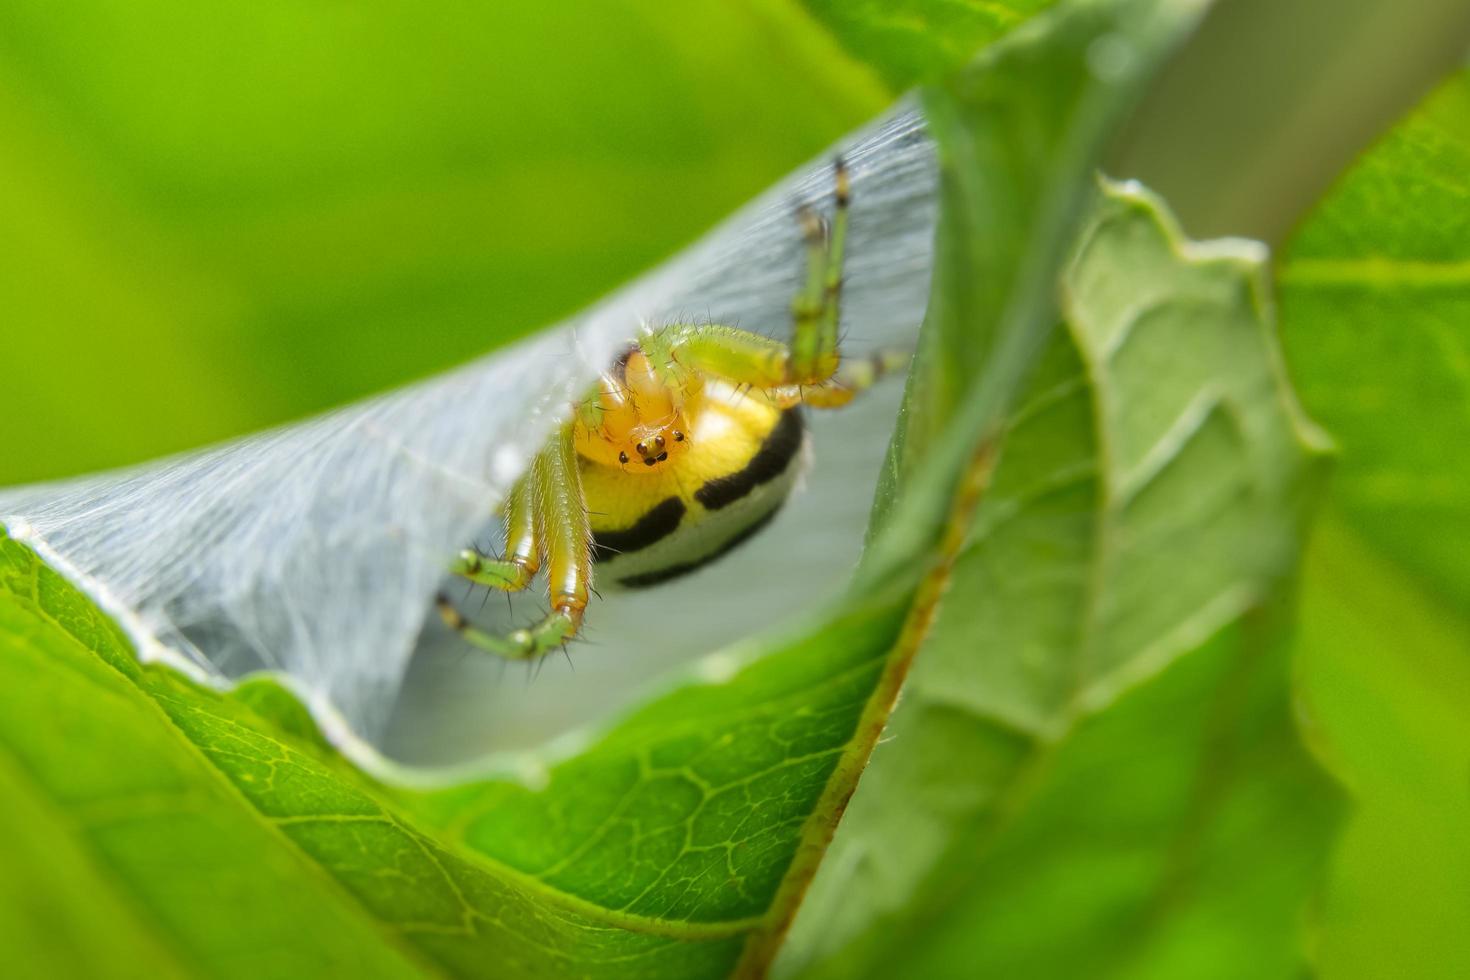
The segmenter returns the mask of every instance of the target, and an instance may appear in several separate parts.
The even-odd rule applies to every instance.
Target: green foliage
[[[1344,443],[1343,472],[1334,489],[1334,502],[1348,522],[1392,562],[1412,568],[1432,595],[1451,607],[1470,610],[1470,567],[1460,543],[1470,537],[1470,484],[1450,446],[1470,444],[1470,413],[1465,413],[1470,367],[1464,324],[1470,321],[1470,87],[1461,75],[1362,159],[1297,233],[1284,256],[1281,277],[1292,369],[1303,398]]]
[[[908,528],[942,529],[960,467],[988,417],[967,407],[947,429],[938,408],[914,410],[957,451],[907,466],[907,484],[930,489],[899,510],[883,557],[907,551],[909,560],[874,571],[848,601],[792,634],[656,699],[568,758],[543,760],[531,771],[434,792],[397,790],[370,782],[325,747],[283,692],[257,683],[227,696],[200,689],[161,669],[139,667],[114,627],[17,542],[4,541],[8,669],[5,745],[23,773],[24,808],[54,812],[75,858],[71,877],[53,876],[45,886],[59,892],[50,942],[21,951],[41,970],[65,955],[122,972],[156,959],[159,969],[222,976],[262,969],[238,949],[260,950],[272,975],[429,969],[456,975],[716,976],[765,970],[884,721],[915,645],[899,641],[917,594],[933,596],[937,580],[919,581],[940,543]],[[948,106],[953,138],[989,114],[966,104],[976,93],[1033,92],[1041,105],[1089,105],[1111,120],[1125,109],[1146,72],[1193,16],[1194,7],[1133,2],[1082,5],[976,69],[933,103]],[[1072,134],[1063,114],[1028,172],[1055,164],[1054,186],[1040,184],[1024,204],[1034,215],[993,232],[1022,237],[997,249],[1035,267],[1040,277],[993,335],[1019,352],[995,391],[967,396],[960,403],[1003,410],[1039,342],[1053,318],[1039,283],[1054,276],[1075,222],[1066,202],[1080,200],[1107,127],[1091,116]],[[124,965],[110,959],[109,935],[93,935],[65,902],[70,894],[131,896],[125,934],[150,938]],[[1105,32],[1126,32],[1140,51],[1129,84],[1099,84],[1086,72],[1048,74]],[[969,220],[945,231],[972,244],[991,233]],[[967,146],[1001,142],[1004,125],[966,134]],[[67,763],[76,748],[95,744],[84,768]],[[16,923],[30,906],[18,896],[6,919]]]
[[[1007,422],[998,470],[953,574],[951,593],[906,689],[905,700],[838,835],[788,953],[794,963],[824,960],[822,975],[878,977],[913,968],[922,976],[1254,976],[1292,976],[1301,950],[1294,917],[1315,886],[1335,815],[1334,796],[1296,741],[1288,706],[1284,649],[1270,634],[1277,594],[1294,567],[1308,496],[1322,474],[1321,438],[1301,422],[1287,390],[1265,302],[1263,252],[1247,243],[1185,244],[1155,199],[1126,187],[1108,186],[1062,282],[1064,323]]]
[[[1465,764],[1470,752],[1470,571],[1464,543],[1470,533],[1470,477],[1461,448],[1470,441],[1470,75],[1461,72],[1358,162],[1297,233],[1280,270],[1284,334],[1291,370],[1305,404],[1342,446],[1327,514],[1309,550],[1302,590],[1300,682],[1312,744],[1359,802],[1326,895],[1320,956],[1324,974],[1333,977],[1460,977],[1470,974],[1470,890],[1470,849],[1464,831],[1470,820]]]
[[[809,10],[831,29],[837,40],[860,60],[872,66],[896,92],[922,81],[933,81],[965,64],[979,51],[1042,10],[1055,4],[1056,0],[994,0],[982,3],[935,3],[930,0],[804,0]]]
[[[290,842],[290,827],[248,806],[238,787],[253,783],[276,788],[276,817],[301,807],[311,811],[368,809],[347,783],[328,785],[316,776],[323,768],[310,755],[260,733],[257,721],[232,701],[193,688],[167,669],[141,667],[115,625],[19,544],[3,537],[0,541],[0,678],[0,780],[5,786],[7,832],[0,843],[5,871],[0,908],[8,969],[20,976],[319,976],[328,971],[371,977],[414,976],[415,957],[383,928],[346,901],[347,893]]]
[[[0,895],[7,960],[22,975],[381,976],[410,976],[423,969],[465,978],[564,975],[694,978],[726,976],[762,920],[814,807],[850,739],[903,613],[902,596],[830,624],[812,639],[772,653],[723,683],[695,682],[641,709],[581,754],[522,780],[508,778],[417,794],[374,784],[302,729],[300,710],[280,690],[257,684],[229,696],[198,688],[163,667],[141,667],[116,627],[22,545],[0,539],[1,773],[13,822],[32,820],[48,849],[37,862],[34,835],[20,826],[2,842],[8,887]]]
[[[628,2],[525,13],[461,5],[436,20],[405,4],[302,13],[269,4],[220,17],[159,0],[122,13],[19,2],[0,11],[0,205],[17,226],[0,269],[12,361],[67,369],[8,373],[6,395],[89,436],[70,445],[31,425],[4,432],[10,479],[135,458],[285,418],[451,363],[570,311],[666,253],[917,79],[941,147],[943,207],[930,315],[863,565],[850,594],[783,633],[718,656],[578,746],[525,755],[516,769],[433,790],[375,782],[336,754],[290,691],[265,679],[219,694],[138,660],[115,624],[25,547],[0,533],[0,941],[9,973],[23,976],[718,977],[767,971],[805,897],[778,971],[809,976],[1297,976],[1308,944],[1329,977],[1468,974],[1464,760],[1470,753],[1470,577],[1459,543],[1470,529],[1470,484],[1450,446],[1465,441],[1470,282],[1470,80],[1459,78],[1358,166],[1295,239],[1281,272],[1288,372],[1343,450],[1327,516],[1307,555],[1294,706],[1287,659],[1293,578],[1324,455],[1284,379],[1258,257],[1244,244],[1192,245],[1146,190],[1091,181],[1098,157],[1200,5],[1190,0],[862,4],[768,0],[720,9]],[[1340,798],[1301,746],[1295,712],[1314,752],[1360,803],[1314,915]],[[853,791],[912,662],[905,699],[862,787]],[[940,589],[948,590],[921,657],[913,658]]]

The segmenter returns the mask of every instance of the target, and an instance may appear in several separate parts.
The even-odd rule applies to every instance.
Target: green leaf
[[[892,90],[901,92],[917,83],[934,81],[965,64],[980,50],[1058,0],[992,0],[970,3],[936,3],[931,0],[804,0],[812,15],[827,25],[844,48],[880,73]]]
[[[0,539],[0,755],[18,814],[44,814],[64,864],[36,889],[49,897],[42,938],[15,944],[42,970],[80,964],[103,975],[365,975],[713,977],[766,971],[886,717],[949,568],[942,556],[961,542],[945,529],[975,467],[969,462],[1054,320],[1049,297],[1101,144],[1169,45],[1193,21],[1198,5],[1126,0],[1060,12],[931,99],[946,110],[947,177],[970,195],[985,179],[974,149],[1006,146],[1018,128],[1047,138],[1006,151],[1028,190],[996,232],[1008,239],[988,271],[1018,283],[990,325],[947,316],[937,331],[947,345],[968,328],[1003,352],[985,387],[957,397],[951,419],[915,406],[910,417],[936,435],[931,461],[906,453],[901,497],[864,578],[848,598],[787,634],[707,661],[692,677],[564,756],[528,755],[514,772],[439,791],[411,791],[372,782],[329,750],[285,692],[259,681],[227,695],[204,690],[157,666],[140,667],[116,627],[21,544]],[[1133,46],[1126,76],[1101,81],[1080,65],[1087,47],[1104,34]],[[18,881],[0,895],[5,936],[35,922],[30,890]],[[970,214],[948,228],[953,273],[984,231]],[[970,275],[941,283],[957,297],[976,280]],[[118,915],[118,929],[92,929],[92,915]],[[18,853],[6,866],[46,873]],[[24,849],[20,835],[0,847]],[[1046,113],[1061,104],[1077,115]]]
[[[1299,415],[1280,369],[1263,279],[1264,250],[1250,242],[1187,243],[1157,199],[1130,185],[1107,185],[1062,283],[1064,323],[1006,425],[999,463],[900,711],[834,842],[788,950],[789,964],[823,976],[1293,976],[1302,950],[1295,923],[1323,862],[1336,810],[1334,793],[1297,742],[1290,716],[1284,660],[1276,639],[1277,595],[1293,570],[1307,509],[1323,468],[1322,441]]]
[[[1460,543],[1470,537],[1470,484],[1458,454],[1444,452],[1445,447],[1470,443],[1470,349],[1465,326],[1470,320],[1470,85],[1463,75],[1444,88],[1362,160],[1304,224],[1287,249],[1280,274],[1290,362],[1304,399],[1345,445],[1342,471],[1332,498],[1346,520],[1391,562],[1412,569],[1434,596],[1454,607],[1470,609],[1470,567]]]
[[[0,394],[0,485],[132,462],[287,420],[462,362],[573,312],[667,255],[893,100],[895,95],[792,0],[700,5],[657,0],[565,5],[418,5],[409,3],[200,5],[177,0],[50,2],[17,0],[0,8],[0,290],[9,365]]]
[[[1320,962],[1327,977],[1460,977],[1469,974],[1470,850],[1464,831],[1470,820],[1465,763],[1470,751],[1470,569],[1463,545],[1470,531],[1470,469],[1460,448],[1470,442],[1470,74],[1461,71],[1358,162],[1298,231],[1280,270],[1284,335],[1290,368],[1306,405],[1341,445],[1341,463],[1332,488],[1328,518],[1314,539],[1304,574],[1299,683],[1315,748],[1353,792],[1359,805],[1334,868],[1324,907]]]
[[[926,113],[941,145],[941,207],[931,297],[888,472],[880,483],[874,524],[887,530],[863,565],[869,578],[880,578],[915,560],[915,544],[936,539],[943,530],[932,523],[948,511],[932,498],[954,484],[906,480],[916,462],[937,454],[935,469],[961,470],[978,443],[990,443],[1054,324],[1058,271],[1075,235],[1098,157],[1139,97],[1142,84],[1207,5],[1195,1],[1124,2],[1077,2],[1053,9],[987,52],[978,66],[926,91]],[[1099,47],[1113,52],[1112,65],[1104,72],[1094,62]],[[889,505],[902,487],[909,513]]]
[[[8,820],[36,819],[0,842],[10,887],[0,891],[3,946],[24,953],[22,976],[84,965],[86,975],[410,976],[422,971],[464,977],[571,975],[692,978],[727,975],[764,911],[865,703],[904,607],[898,600],[833,624],[796,657],[775,655],[725,680],[696,685],[644,707],[585,753],[533,776],[536,786],[509,778],[424,794],[374,784],[300,730],[300,715],[277,727],[249,706],[289,720],[291,702],[257,683],[245,693],[224,695],[198,688],[165,668],[140,666],[116,627],[26,548],[7,537],[0,541],[0,779],[7,788]],[[37,833],[56,857],[35,865]]]
[[[21,976],[321,976],[406,977],[418,975],[419,958],[384,925],[361,914],[343,888],[291,843],[286,829],[245,804],[235,781],[214,765],[205,747],[232,754],[242,771],[253,765],[255,779],[279,781],[281,800],[318,800],[318,807],[349,794],[306,777],[310,758],[255,731],[247,712],[156,667],[142,668],[116,626],[26,549],[0,533],[0,783],[5,789],[7,833],[0,837],[0,862],[6,870],[0,890],[0,946],[6,950],[7,968]],[[197,742],[178,727],[176,714],[210,728],[209,738]]]

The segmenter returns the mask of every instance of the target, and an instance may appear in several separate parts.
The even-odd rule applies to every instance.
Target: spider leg
[[[819,354],[820,325],[823,315],[823,297],[826,263],[827,228],[821,218],[808,206],[803,205],[799,210],[797,216],[805,245],[807,269],[803,287],[791,302],[792,334],[790,344],[792,374],[803,377],[810,376]]]
[[[906,370],[913,356],[910,350],[893,348],[879,350],[866,357],[843,361],[835,375],[825,382],[810,386],[784,386],[765,390],[764,397],[782,409],[800,404],[819,409],[839,408],[845,406],[887,374]]]
[[[668,327],[651,342],[667,344],[677,366],[697,374],[708,374],[727,380],[732,384],[766,388],[789,383],[792,358],[790,349],[784,344],[771,338],[732,326],[716,324],[682,324]]]
[[[840,303],[850,195],[850,184],[845,162],[839,157],[834,163],[834,210],[830,225],[826,229],[825,241],[813,241],[808,230],[808,273],[806,290],[794,306],[792,348],[796,356],[796,375],[816,384],[835,373],[840,359],[839,342]]]
[[[803,207],[798,214],[806,244],[806,271],[802,287],[792,303],[792,334],[788,344],[743,329],[719,324],[674,324],[643,343],[667,350],[673,362],[692,371],[715,375],[737,385],[760,389],[819,386],[829,383],[840,369],[839,332],[842,272],[848,223],[849,181],[845,164],[839,159],[834,163],[835,205],[830,225],[825,224],[810,208]]]
[[[537,624],[501,636],[484,631],[470,623],[442,593],[435,601],[442,620],[469,644],[506,659],[537,659],[576,635],[581,625],[591,583],[590,528],[570,426],[563,426],[533,461],[529,472],[512,493],[507,510],[508,542],[506,559],[468,561],[473,552],[462,553],[452,570],[483,584],[512,591],[525,588],[545,558],[551,609]]]
[[[451,565],[450,571],[473,583],[508,592],[522,591],[530,584],[541,564],[540,543],[535,514],[539,454],[527,473],[512,489],[505,507],[506,547],[502,558],[490,558],[473,549],[462,550]]]

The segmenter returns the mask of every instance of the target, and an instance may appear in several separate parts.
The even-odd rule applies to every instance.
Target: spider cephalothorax
[[[703,386],[702,379],[693,373],[675,378],[670,371],[661,376],[639,344],[633,344],[619,357],[612,370],[600,376],[598,392],[578,412],[573,424],[573,439],[579,455],[603,465],[651,469],[679,457],[687,447],[688,413],[698,411]]]
[[[545,565],[551,611],[540,623],[502,637],[477,629],[442,594],[437,602],[444,621],[475,645],[506,658],[534,658],[572,638],[580,628],[596,563],[599,582],[627,587],[648,586],[682,575],[727,553],[772,519],[793,488],[806,440],[801,407],[841,407],[881,374],[906,362],[907,356],[888,353],[844,361],[837,342],[848,197],[847,173],[840,160],[835,167],[835,208],[829,227],[808,210],[801,212],[809,256],[806,281],[794,304],[791,344],[720,324],[673,324],[645,330],[621,355],[534,460],[505,503],[506,551],[500,559],[463,551],[451,569],[471,581],[510,592],[526,588]]]

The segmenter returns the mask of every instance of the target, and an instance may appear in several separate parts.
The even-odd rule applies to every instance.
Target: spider
[[[807,252],[805,281],[793,303],[790,345],[730,325],[676,324],[646,329],[631,343],[531,462],[502,507],[507,541],[502,558],[465,549],[451,565],[452,574],[507,593],[526,589],[544,565],[551,611],[537,624],[499,636],[475,627],[442,592],[435,601],[444,623],[474,646],[507,659],[535,659],[573,639],[580,631],[596,565],[598,580],[634,589],[670,580],[722,557],[771,522],[795,485],[807,436],[801,408],[837,408],[909,359],[909,354],[886,350],[860,360],[843,360],[838,336],[843,254],[850,196],[847,168],[839,158],[834,165],[834,206],[830,225],[805,206],[798,214]]]

